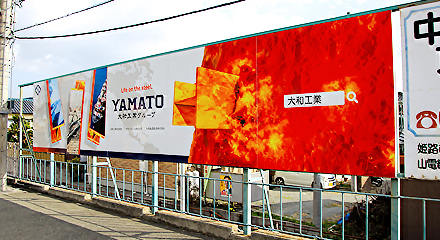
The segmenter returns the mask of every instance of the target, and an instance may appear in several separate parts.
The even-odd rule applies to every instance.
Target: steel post
[[[352,175],[351,178],[351,191],[353,192],[357,192],[358,187],[357,184],[357,177],[356,175]]]
[[[92,158],[92,197],[95,197],[97,193],[97,158],[98,157],[94,156]]]
[[[55,184],[55,166],[54,153],[51,153],[50,156],[50,185],[52,188]]]
[[[249,184],[251,175],[250,169],[248,168],[244,168],[243,171],[243,212],[244,234],[247,235],[251,234],[251,185]]]
[[[322,204],[321,206],[322,200],[322,191],[318,190],[317,190],[313,192],[313,222],[317,228],[321,228],[322,220]],[[314,174],[314,178],[313,187],[316,188],[321,188],[321,175],[317,173]]]
[[[391,179],[391,227],[391,238],[392,240],[396,240],[400,239],[400,187],[400,179],[396,178],[392,178],[394,179]]]
[[[185,210],[185,205],[186,201],[185,194],[186,193],[185,190],[186,185],[185,178],[184,173],[185,175],[185,167],[183,163],[178,164],[180,165],[180,211],[184,212]]]
[[[152,195],[153,199],[152,200],[153,204],[152,213],[155,214],[158,210],[158,197],[159,193],[158,178],[158,161],[153,161],[153,169],[152,188]]]
[[[23,106],[23,89],[24,88],[20,87],[19,95],[20,99],[19,118],[20,118],[19,125],[19,178],[22,178],[23,170],[23,164],[22,153],[23,155],[22,146],[22,140],[23,128],[21,118],[22,118]]]

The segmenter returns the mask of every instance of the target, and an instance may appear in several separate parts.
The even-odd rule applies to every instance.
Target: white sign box
[[[406,177],[411,177],[429,179],[437,179],[440,175],[440,156],[439,152],[440,142],[440,3],[436,2],[403,9],[401,11],[402,37],[402,48],[404,91],[405,121],[405,173]]]

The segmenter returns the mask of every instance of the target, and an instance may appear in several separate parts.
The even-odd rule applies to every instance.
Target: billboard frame
[[[376,13],[387,11],[398,11],[402,8],[405,8],[411,6],[435,2],[435,0],[423,0],[414,2],[382,8],[341,16],[297,25],[266,31],[261,32],[223,40],[208,43],[161,53],[151,55],[139,58],[129,60],[106,65],[88,69],[63,75],[19,85],[21,91],[23,87],[30,86],[36,83],[47,81],[55,79],[98,69],[102,68],[106,68],[122,64],[140,60],[148,59],[152,58],[190,50],[194,49],[227,42],[243,39],[259,36],[267,34],[279,32],[289,30],[330,22]],[[398,125],[396,124],[395,128],[396,133],[395,142],[395,176],[399,176],[398,170],[399,162],[398,139],[397,135],[398,131]],[[395,105],[394,110],[395,114],[394,115],[395,119],[398,119],[397,116],[398,109],[397,108],[396,102],[397,93],[395,89],[394,93],[395,97],[394,104]],[[156,155],[154,154],[148,154],[151,155]]]

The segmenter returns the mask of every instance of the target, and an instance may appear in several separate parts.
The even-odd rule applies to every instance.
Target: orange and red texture
[[[231,120],[229,129],[195,129],[189,163],[232,166],[283,170],[391,177],[395,176],[394,98],[391,23],[391,12],[377,13],[243,39],[214,45],[206,47],[203,61],[200,67],[238,76],[232,96],[229,92],[224,95],[233,97],[224,101],[232,103]],[[284,95],[305,93],[328,92],[332,91],[355,92],[358,103],[345,100],[345,105],[295,108],[284,108]],[[197,95],[197,105],[203,105],[202,99]],[[213,85],[222,83],[210,78]],[[230,89],[229,85],[223,89]]]
[[[197,98],[196,121],[195,127],[198,129],[231,129],[232,114],[234,109],[235,89],[235,85],[239,78],[238,76],[200,67],[197,69],[196,94]]]
[[[196,118],[196,84],[187,83],[176,81],[174,88],[174,94],[173,115],[173,119],[172,124],[179,126],[195,126]]]

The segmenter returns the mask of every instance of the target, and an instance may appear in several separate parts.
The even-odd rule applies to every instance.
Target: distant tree
[[[19,130],[20,132],[19,125],[19,115],[13,115],[12,122],[9,127],[8,129],[7,136],[7,141],[10,142],[19,142]],[[33,130],[30,126],[30,122],[31,121],[27,120],[22,121],[24,122],[23,130],[24,131],[27,130],[28,135],[31,140],[33,139]],[[25,148],[29,148],[26,141],[25,136],[23,131],[23,134],[23,147]]]

